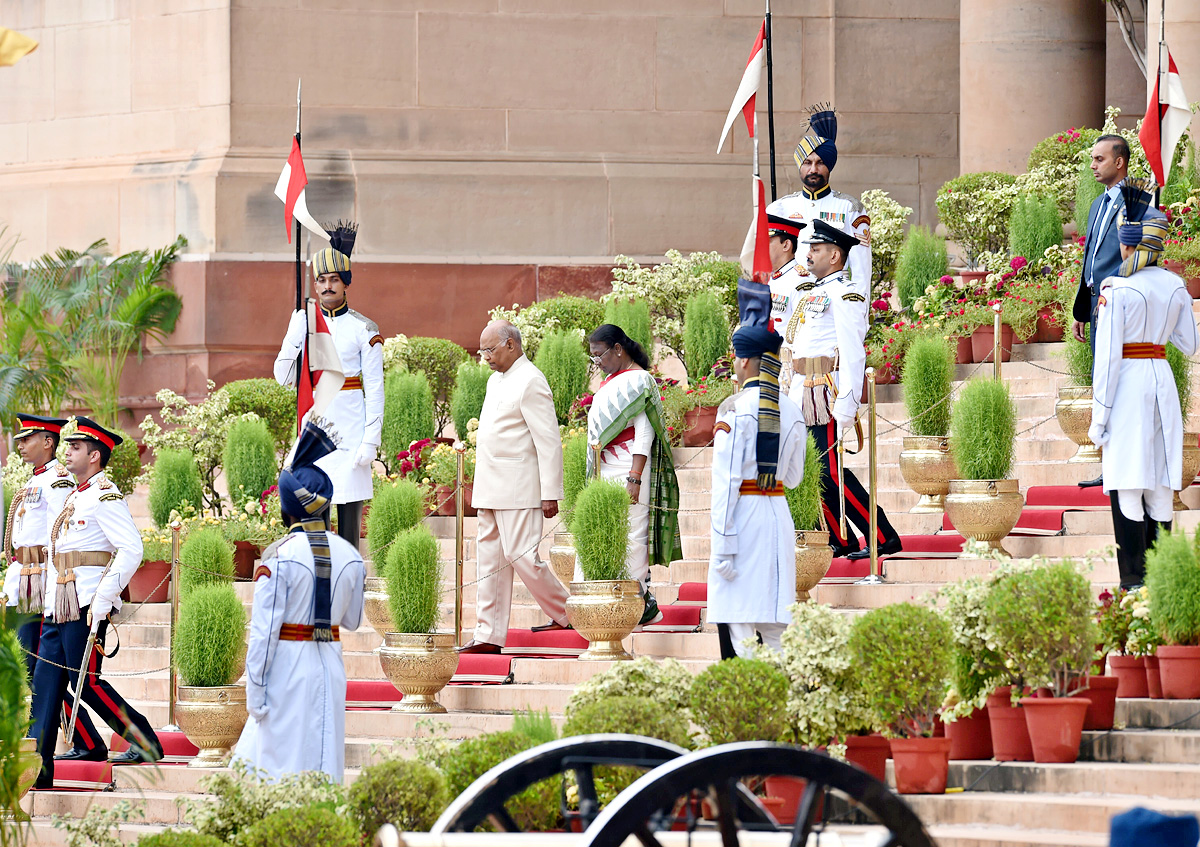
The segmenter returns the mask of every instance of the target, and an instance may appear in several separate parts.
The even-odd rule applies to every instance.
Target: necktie
[[[1102,239],[1103,226],[1111,201],[1111,196],[1106,192],[1096,219],[1094,225],[1094,244],[1093,242],[1088,267],[1088,283],[1089,287],[1094,287],[1094,267],[1095,257]]]

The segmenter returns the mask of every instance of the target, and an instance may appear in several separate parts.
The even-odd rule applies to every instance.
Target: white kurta
[[[1126,278],[1110,277],[1101,283],[1093,381],[1092,432],[1102,434],[1103,450],[1102,466],[1104,491],[1169,487],[1172,491],[1181,489],[1183,422],[1176,388],[1169,364],[1165,359],[1123,359],[1122,345],[1135,343],[1172,344],[1189,357],[1197,351],[1198,339],[1191,298],[1179,277],[1159,267],[1148,267]]]
[[[50,531],[68,496],[75,487],[74,477],[55,459],[51,459],[40,471],[36,471],[24,488],[26,495],[14,514],[11,535],[12,547],[48,547]],[[18,590],[22,565],[14,559],[8,565],[1,594],[8,598],[8,606],[18,605]],[[44,580],[49,578],[48,570],[43,576]]]
[[[712,549],[708,578],[707,620],[712,623],[791,623],[789,607],[795,600],[795,528],[784,496],[740,495],[742,481],[757,479],[756,450],[759,392],[755,382],[723,403],[718,412],[713,451],[711,527]],[[780,396],[780,436],[777,479],[789,488],[797,486],[803,477],[807,431],[797,404],[786,396]],[[737,574],[729,581],[719,574],[713,564],[719,561],[730,561]]]
[[[341,642],[280,641],[278,636],[283,623],[313,625],[316,581],[312,552],[304,533],[293,532],[265,552],[255,584],[247,658],[247,705],[250,716],[235,750],[235,756],[273,776],[304,771],[325,771],[337,783],[343,782],[346,680]],[[365,568],[359,552],[338,535],[327,531],[331,554],[331,623],[345,630],[356,630],[362,623]]]
[[[351,308],[323,313],[339,353],[345,378],[361,376],[362,388],[343,388],[323,415],[332,423],[339,440],[338,450],[315,463],[330,476],[334,486],[333,504],[351,503],[371,499],[373,492],[371,464],[354,464],[360,447],[364,444],[376,447],[380,445],[384,404],[383,391],[382,339],[376,324]],[[304,336],[304,313],[295,313],[302,316],[298,319],[294,315],[274,365],[274,376],[281,385],[296,385],[296,359],[301,350]]]

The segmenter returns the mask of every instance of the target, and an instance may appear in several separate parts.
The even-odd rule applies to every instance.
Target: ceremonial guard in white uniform
[[[1171,528],[1173,493],[1182,487],[1183,420],[1177,391],[1164,345],[1173,343],[1186,357],[1194,354],[1199,343],[1191,298],[1179,276],[1157,266],[1167,229],[1166,222],[1148,211],[1153,197],[1132,180],[1123,185],[1126,218],[1119,228],[1122,262],[1115,277],[1103,279],[1100,289],[1093,388],[1092,421],[1088,436],[1103,449],[1102,472],[1103,490],[1110,494],[1121,586],[1131,590],[1144,582],[1146,552],[1157,537],[1159,524]]]
[[[796,259],[798,244],[798,237],[803,227],[797,222],[768,213],[769,241],[769,251],[773,270],[769,285],[771,294],[771,329],[782,337],[791,320],[795,307],[805,286],[805,279],[808,275],[806,267],[802,274]],[[781,364],[780,384],[784,394],[789,390],[791,378],[790,350],[785,340],[780,352]]]
[[[112,451],[123,439],[85,417],[77,417],[78,430],[67,436],[66,467],[78,481],[51,527],[49,557],[55,568],[55,578],[47,580],[45,603],[46,612],[33,680],[33,735],[37,740],[43,764],[37,787],[53,786],[53,753],[60,722],[60,708],[68,686],[79,691],[82,701],[130,744],[128,751],[111,760],[117,765],[162,759],[162,746],[146,718],[131,707],[100,675],[109,613],[121,608],[120,594],[142,562],[143,543],[122,494],[104,473]],[[77,679],[86,655],[87,663],[84,681]],[[94,644],[88,637],[95,632]]]
[[[837,161],[837,121],[834,110],[819,106],[811,109],[810,134],[801,139],[794,153],[804,187],[800,191],[775,200],[767,208],[768,214],[794,221],[803,228],[800,237],[802,244],[811,234],[812,221],[821,220],[855,236],[859,242],[851,249],[846,265],[847,281],[851,289],[863,297],[863,312],[870,300],[872,263],[870,247],[870,218],[859,198],[833,190],[829,184],[829,176]],[[805,274],[807,251],[802,248],[796,256],[803,283],[815,283],[815,278]]]
[[[266,549],[256,573],[247,656],[247,708],[250,715],[234,754],[272,777],[305,771],[324,771],[337,783],[343,782],[346,679],[339,631],[357,629],[363,620],[365,565],[357,549],[326,528],[323,517],[333,494],[332,480],[316,463],[337,448],[325,432],[312,422],[306,424],[290,467],[283,469],[278,482],[283,519],[290,533]]]
[[[331,244],[313,258],[314,286],[324,317],[339,353],[345,380],[340,393],[322,414],[342,440],[337,451],[321,460],[320,466],[333,481],[339,535],[358,548],[363,504],[373,496],[372,467],[380,444],[384,405],[382,352],[383,339],[376,324],[348,306],[347,291],[352,279],[350,257],[356,235],[356,225],[339,222],[330,234]],[[306,310],[297,310],[293,315],[279,354],[274,364],[274,376],[281,385],[295,385],[298,360],[307,330]]]
[[[61,430],[67,420],[28,414],[18,414],[18,430],[13,437],[15,446],[24,461],[34,466],[31,478],[22,489],[15,492],[7,514],[4,549],[9,563],[0,595],[0,604],[17,608],[18,612],[36,615],[35,619],[21,625],[18,630],[18,639],[24,651],[28,675],[31,680],[36,664],[44,612],[48,541],[52,523],[61,511],[68,494],[75,488],[75,482],[68,471],[55,457]],[[57,757],[63,759],[104,760],[106,751],[86,710],[80,710],[72,750]],[[75,703],[69,690],[63,704],[68,716]]]
[[[733,335],[734,367],[741,390],[720,405],[714,430],[711,518],[711,555],[708,576],[708,622],[726,625],[736,654],[745,655],[744,641],[758,634],[767,646],[779,650],[781,635],[791,619],[789,607],[795,600],[795,528],[784,495],[784,487],[793,488],[803,479],[806,432],[798,406],[779,391],[779,350],[783,338],[770,328],[770,290],[760,283],[740,280],[738,294],[742,325]]]
[[[854,426],[861,399],[865,365],[866,313],[860,308],[864,297],[844,279],[842,264],[855,243],[855,237],[821,220],[816,220],[806,242],[810,247],[808,263],[817,281],[800,297],[784,336],[790,346],[793,375],[790,396],[800,405],[804,419],[823,457],[823,505],[836,555],[862,559],[869,556],[869,543],[860,548],[859,542],[849,525],[843,538],[840,531],[841,497],[838,487],[838,453],[836,445],[839,435]],[[847,517],[865,536],[870,532],[869,495],[851,471],[843,469]],[[881,508],[877,507],[877,549],[882,555],[900,552],[902,542]]]

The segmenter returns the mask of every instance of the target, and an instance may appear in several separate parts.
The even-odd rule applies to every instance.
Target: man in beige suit
[[[535,632],[567,628],[565,603],[569,593],[537,553],[544,519],[555,517],[563,491],[562,448],[551,390],[543,374],[524,356],[519,331],[508,321],[492,321],[480,335],[480,354],[492,369],[479,424],[472,501],[478,512],[477,559],[477,623],[473,640],[459,650],[464,653],[500,653],[507,637],[514,569],[552,623],[534,628]]]

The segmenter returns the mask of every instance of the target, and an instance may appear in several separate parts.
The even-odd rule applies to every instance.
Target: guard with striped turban
[[[806,432],[799,408],[779,387],[781,336],[771,328],[771,298],[769,286],[739,279],[738,298],[742,326],[733,334],[734,369],[741,390],[720,404],[714,429],[711,518],[711,554],[708,576],[708,620],[726,630],[734,652],[744,656],[743,642],[759,634],[767,646],[779,650],[781,635],[791,619],[789,607],[795,600],[795,530],[783,489],[797,486],[803,476]]]
[[[1090,439],[1103,448],[1102,471],[1104,492],[1110,494],[1121,586],[1130,590],[1143,584],[1146,552],[1157,536],[1159,524],[1171,528],[1174,492],[1182,488],[1183,417],[1175,384],[1165,353],[1168,342],[1190,357],[1200,344],[1190,296],[1181,278],[1158,265],[1168,224],[1152,206],[1152,197],[1142,180],[1129,180],[1121,186],[1125,213],[1118,230],[1122,261],[1116,276],[1102,280],[1099,294]]]
[[[341,391],[323,415],[340,434],[342,441],[337,450],[321,460],[320,465],[333,481],[333,504],[337,507],[338,534],[358,548],[363,505],[373,495],[372,468],[380,444],[384,405],[383,390],[383,340],[377,324],[348,306],[347,292],[352,280],[351,259],[357,228],[356,224],[339,221],[330,232],[330,245],[317,253],[313,260],[314,287],[323,314],[340,356],[345,380]],[[297,310],[293,315],[274,368],[274,375],[281,385],[296,385],[296,365],[308,330],[305,310]]]
[[[830,175],[837,163],[838,153],[836,143],[838,128],[836,114],[828,104],[819,104],[810,108],[809,133],[803,137],[797,146],[794,155],[803,186],[800,191],[780,198],[768,205],[767,214],[791,220],[803,228],[800,237],[801,244],[810,236],[813,221],[822,220],[855,236],[859,242],[850,252],[846,265],[845,276],[852,289],[863,297],[862,308],[865,314],[871,291],[870,219],[863,204],[856,197],[833,190],[830,186]],[[802,284],[810,285],[816,281],[806,274],[806,249],[802,246],[796,257]]]
[[[344,775],[344,733],[346,678],[340,639],[342,629],[356,630],[362,622],[365,569],[359,550],[326,528],[325,517],[334,494],[333,482],[318,464],[336,451],[336,443],[317,423],[309,421],[299,439],[291,464],[282,471],[278,480],[282,517],[290,532],[265,550],[256,572],[246,664],[248,719],[234,755],[274,777],[305,771],[323,771],[340,784]]]

